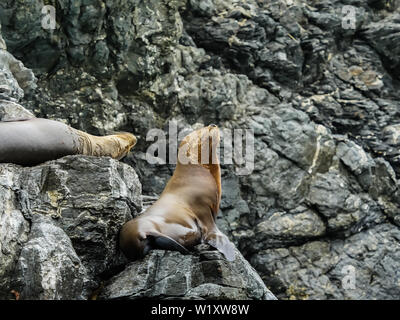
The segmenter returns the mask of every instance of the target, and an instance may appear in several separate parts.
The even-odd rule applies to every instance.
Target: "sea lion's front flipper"
[[[169,237],[159,234],[152,234],[147,236],[152,239],[154,249],[155,248],[166,250],[169,250],[178,251],[183,254],[188,254],[189,252],[188,250],[176,241]]]
[[[224,254],[225,258],[229,261],[234,261],[235,259],[235,254],[236,250],[234,244],[230,241],[226,235],[222,233],[219,229],[216,228],[216,229],[211,232],[206,236],[205,241],[207,243],[218,250],[219,251]]]

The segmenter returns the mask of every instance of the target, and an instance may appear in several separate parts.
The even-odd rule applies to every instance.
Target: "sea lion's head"
[[[110,154],[112,158],[119,160],[125,157],[136,144],[137,143],[137,139],[133,134],[125,132],[121,132],[110,136],[108,136],[113,142],[113,144],[110,148]]]
[[[198,164],[210,170],[214,166],[219,166],[219,161],[217,152],[220,141],[220,131],[216,125],[213,124],[194,131],[185,137],[182,141],[179,147],[178,157],[180,164]]]

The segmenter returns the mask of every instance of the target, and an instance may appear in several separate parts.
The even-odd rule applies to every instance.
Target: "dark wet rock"
[[[400,28],[400,13],[396,13],[378,22],[373,22],[365,27],[365,30],[363,30],[362,35],[368,42],[384,59],[383,61],[391,72],[392,71],[395,77],[399,78],[400,66],[400,38],[399,34]]]
[[[259,7],[256,1],[249,1],[235,5],[225,3],[221,1],[211,1],[206,4],[201,1],[191,1],[184,18],[186,30],[193,39],[196,45],[215,55],[220,56],[228,67],[247,75],[262,86],[271,87],[275,81],[286,84],[301,80],[301,71],[303,60],[303,54],[299,41],[295,38],[297,34],[291,35],[289,31],[268,15],[268,10]]]

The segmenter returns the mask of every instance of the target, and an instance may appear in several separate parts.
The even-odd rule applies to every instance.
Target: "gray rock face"
[[[0,121],[9,121],[21,119],[30,119],[35,117],[32,113],[17,103],[7,100],[0,100]]]
[[[8,52],[4,49],[0,48],[0,93],[0,99],[4,99],[14,101],[18,101],[22,99],[24,95],[24,90],[28,91],[36,89],[36,79],[32,71],[24,67],[21,61],[19,61],[16,59]]]
[[[400,225],[399,81],[399,4],[395,1],[282,1],[165,0],[161,1],[57,1],[56,30],[48,31],[40,27],[42,2],[13,0],[0,4],[1,33],[8,50],[0,39],[1,86],[0,119],[32,115],[61,120],[77,128],[98,135],[113,131],[131,131],[140,139],[134,150],[123,162],[136,169],[146,201],[157,198],[174,170],[174,165],[149,165],[144,155],[151,142],[145,140],[148,129],[157,128],[168,131],[168,121],[177,120],[179,131],[213,123],[222,128],[254,130],[255,167],[250,175],[237,175],[238,164],[222,164],[223,199],[217,223],[258,271],[267,285],[278,298],[353,299],[397,299],[399,260],[395,253],[398,243],[397,231]],[[68,235],[84,269],[77,263],[75,267],[89,278],[120,261],[110,245],[118,226],[138,204],[136,200],[108,202],[103,198],[115,188],[127,198],[131,197],[115,184],[101,191],[86,183],[84,190],[68,178],[79,171],[88,180],[100,185],[105,181],[90,174],[115,165],[82,160],[60,160],[50,166],[57,192],[55,200],[27,182],[28,192],[15,196],[8,186],[17,169],[8,165],[0,178],[4,185],[1,222],[10,230],[1,240],[3,257],[0,274],[8,274],[17,264],[24,242],[36,239],[30,236],[30,226],[24,217],[32,206],[57,217],[62,207],[63,218],[52,221]],[[151,282],[127,283],[122,292],[112,284],[122,283],[136,270],[142,270],[147,281],[159,281],[145,271],[145,265],[134,263],[107,283],[107,290],[101,297],[134,298],[147,294],[155,296],[188,297],[188,291],[198,298],[207,297],[212,287],[226,297],[249,297],[247,291],[229,286],[224,289],[208,280],[178,288],[163,287],[177,282],[181,274],[172,273],[154,292],[145,286]],[[145,260],[152,266],[158,261],[173,266],[179,254],[155,252]],[[346,289],[342,282],[347,266],[355,267],[356,281],[354,289]],[[197,274],[192,267],[201,264],[197,257],[185,257],[186,275]],[[109,169],[126,183],[131,169]],[[10,53],[34,71],[38,78],[36,90],[31,76]],[[93,202],[84,196],[86,188],[101,195],[101,201]],[[42,169],[31,168],[26,181],[38,181]],[[9,288],[10,279],[1,276],[0,287]],[[17,106],[17,101],[32,113],[28,115]],[[62,259],[76,261],[72,253]],[[352,6],[352,14],[345,10],[345,5]],[[261,298],[263,294],[254,294],[250,297]],[[109,220],[103,214],[113,212]],[[92,245],[96,250],[84,251]],[[22,204],[19,210],[13,203]]]
[[[215,250],[211,251],[209,245],[200,245],[196,247],[197,254],[184,256],[177,252],[157,250],[152,251],[143,260],[130,263],[126,269],[106,282],[99,298],[104,299],[138,299],[142,298],[163,299],[230,299],[239,300],[243,299],[272,300],[277,298],[270,292],[256,272],[237,250],[234,262],[227,262],[220,253]]]
[[[225,63],[234,69],[249,76],[255,82],[272,89],[278,86],[277,81],[281,83],[295,83],[301,81],[302,65],[304,61],[304,56],[299,41],[295,39],[300,35],[300,29],[297,25],[284,26],[274,20],[267,10],[269,5],[266,3],[264,8],[255,1],[249,1],[236,5],[234,1],[208,1],[208,6],[204,5],[204,1],[189,1],[185,25],[187,31],[197,45],[225,59]],[[288,14],[296,17],[302,13],[295,9]]]
[[[41,215],[34,215],[28,241],[24,244],[20,254],[16,268],[17,277],[16,282],[16,288],[22,288],[18,291],[22,299],[43,299],[47,300],[52,299],[83,299],[87,298],[90,292],[88,292],[90,279],[90,276],[74,249],[70,239],[63,230],[52,223],[51,218],[42,217]]]
[[[0,269],[0,298],[9,298],[11,289],[19,293],[21,299],[86,299],[98,285],[100,277],[115,268],[127,262],[117,248],[117,239],[119,228],[141,210],[141,185],[133,169],[112,159],[78,156],[69,156],[36,167],[28,168],[7,164],[0,164],[0,227],[2,231],[0,237],[1,250]]]
[[[365,30],[363,30],[363,35],[375,50],[384,57],[384,63],[388,63],[388,68],[398,75],[400,64],[399,56],[400,56],[399,46],[400,42],[400,38],[399,34],[400,28],[400,13],[396,13],[382,20],[377,22],[373,22],[366,26]]]
[[[263,274],[265,282],[272,287],[283,290],[290,299],[372,299],[385,299],[398,296],[400,292],[399,284],[400,274],[397,265],[399,258],[400,235],[399,228],[390,224],[381,224],[366,231],[354,235],[344,240],[336,239],[332,241],[321,240],[309,242],[301,246],[262,250],[252,258],[251,263]],[[349,275],[355,277],[347,283]],[[276,294],[280,294],[277,289]]]
[[[0,220],[0,292],[0,298],[3,299],[9,295],[13,284],[12,276],[20,254],[23,245],[28,239],[30,228],[30,224],[24,217],[20,209],[14,207],[12,199],[15,199],[15,195],[12,189],[9,188],[13,175],[12,170],[6,170],[2,165],[0,179],[0,213],[1,211]]]

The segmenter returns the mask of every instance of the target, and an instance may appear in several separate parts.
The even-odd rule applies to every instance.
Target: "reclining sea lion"
[[[0,163],[12,163],[27,166],[31,166],[68,155],[73,155],[77,154],[97,156],[109,156],[115,159],[122,159],[136,143],[137,139],[133,134],[125,132],[101,137],[88,134],[57,121],[37,118],[12,121],[6,121],[0,122]]]

